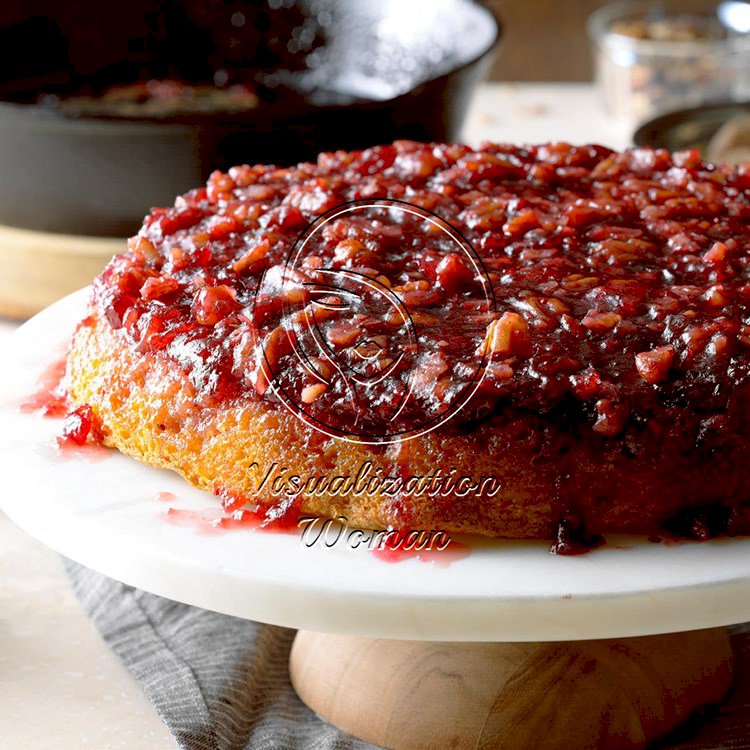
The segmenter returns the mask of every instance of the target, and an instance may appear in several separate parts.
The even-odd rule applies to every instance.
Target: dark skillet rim
[[[4,110],[42,119],[50,124],[57,123],[72,126],[76,124],[85,125],[96,123],[123,126],[127,125],[138,126],[156,125],[235,129],[248,126],[308,118],[310,115],[341,112],[355,110],[364,112],[385,109],[413,96],[423,89],[462,73],[496,51],[503,39],[504,26],[500,16],[495,9],[471,0],[479,11],[485,13],[488,21],[494,25],[493,37],[488,46],[479,53],[459,66],[437,76],[424,80],[405,92],[386,100],[354,99],[347,103],[318,105],[302,98],[290,104],[262,103],[256,108],[240,112],[219,111],[209,114],[174,115],[161,117],[130,117],[110,115],[89,115],[72,112],[63,112],[39,104],[16,102],[0,98],[0,113]]]
[[[738,113],[742,111],[750,112],[750,101],[740,101],[724,100],[665,113],[642,123],[633,134],[632,140],[635,146],[654,146],[654,138],[650,136],[655,133],[661,135],[670,132],[676,126],[699,120],[701,114],[721,111],[722,110],[736,108]]]

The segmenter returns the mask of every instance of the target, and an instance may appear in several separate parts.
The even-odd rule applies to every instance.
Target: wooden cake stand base
[[[475,749],[599,748],[609,750],[641,748],[675,728],[702,705],[720,703],[731,687],[733,658],[727,631],[723,627],[686,633],[619,639],[540,643],[452,643],[373,639],[299,631],[289,659],[292,683],[302,700],[323,719],[359,738],[393,750]]]

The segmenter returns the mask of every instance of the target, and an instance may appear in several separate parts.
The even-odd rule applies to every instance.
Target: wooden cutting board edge
[[[125,238],[98,237],[58,234],[17,228],[0,225],[0,316],[23,319],[33,315],[59,299],[89,284],[104,267],[111,257],[126,248]]]

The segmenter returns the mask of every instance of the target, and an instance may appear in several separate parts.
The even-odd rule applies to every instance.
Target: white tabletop
[[[62,574],[57,556],[15,528],[6,518],[0,519],[0,750],[140,748],[159,750],[176,747],[148,701],[114,655],[106,648],[78,606]],[[469,113],[463,139],[473,145],[483,140],[530,142],[553,140],[590,141],[621,148],[628,143],[627,135],[604,119],[593,87],[585,84],[525,85],[487,84],[479,92]],[[14,323],[0,319],[0,338],[16,327]]]

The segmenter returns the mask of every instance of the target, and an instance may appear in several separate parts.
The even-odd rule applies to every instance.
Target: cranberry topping
[[[734,536],[738,535],[747,536],[750,532],[750,506],[744,504],[733,507],[728,507],[720,502],[716,502],[708,505],[682,509],[676,516],[668,520],[664,525],[664,532],[678,539],[703,541],[724,535]],[[657,537],[656,541],[662,541]]]
[[[259,353],[286,374],[284,382],[311,414],[343,415],[347,402],[338,386],[315,377],[295,357],[292,333],[304,318],[291,320],[290,301],[301,315],[314,312],[327,345],[354,368],[387,366],[386,337],[400,328],[397,321],[332,294],[312,299],[304,284],[320,268],[361,273],[398,293],[417,326],[416,385],[402,412],[438,413],[451,394],[448,384],[472,378],[465,356],[491,357],[484,377],[471,402],[443,428],[465,427],[502,412],[507,405],[544,414],[563,402],[594,435],[607,440],[650,420],[672,422],[688,410],[708,420],[718,413],[728,417],[708,432],[736,431],[741,400],[733,397],[749,380],[750,310],[750,171],[703,163],[695,152],[636,149],[619,154],[598,146],[485,144],[475,151],[465,146],[399,142],[358,152],[332,152],[297,167],[243,166],[212,175],[207,186],[180,197],[173,208],[153,210],[125,254],[113,260],[95,283],[95,304],[113,328],[122,328],[140,350],[170,359],[184,369],[204,403],[240,398],[279,402],[259,362]],[[387,213],[339,218],[327,224],[315,254],[294,268],[296,287],[282,284],[287,260],[300,233],[319,216],[344,202],[368,198],[400,199],[435,213],[464,235],[480,255],[494,292],[495,309],[482,308],[474,271],[447,244]],[[406,375],[396,365],[380,385],[383,413],[391,417]],[[361,419],[376,419],[380,408],[371,408]]]
[[[84,445],[90,440],[96,443],[101,442],[102,436],[99,422],[90,405],[85,404],[70,412],[66,417],[64,423],[62,437],[62,441],[69,441],[78,445]]]
[[[555,538],[550,547],[550,552],[554,554],[568,556],[583,554],[606,543],[604,537],[598,534],[594,534],[587,530],[578,516],[573,513],[566,513],[560,521]]]

